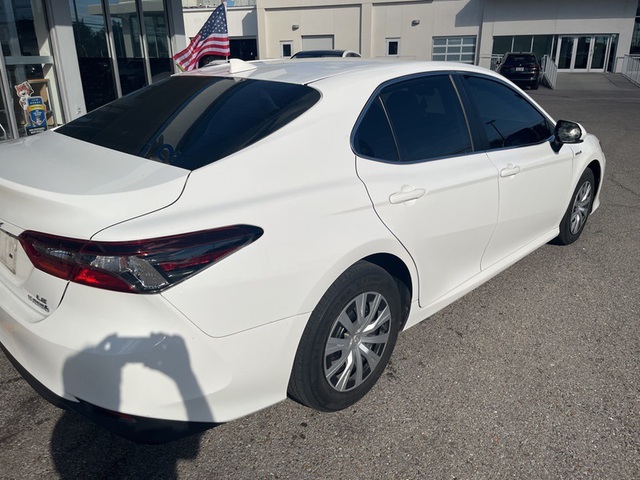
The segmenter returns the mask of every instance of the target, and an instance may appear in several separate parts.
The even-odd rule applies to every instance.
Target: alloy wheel
[[[577,192],[573,205],[570,223],[570,229],[572,234],[577,234],[583,227],[588,217],[592,199],[592,185],[590,181],[585,181]]]
[[[391,325],[391,314],[389,306],[386,300],[380,293],[372,292],[367,292],[358,295],[350,301],[335,320],[326,343],[324,353],[324,371],[325,377],[331,387],[337,391],[344,392],[357,388],[371,375],[379,364],[388,341]]]

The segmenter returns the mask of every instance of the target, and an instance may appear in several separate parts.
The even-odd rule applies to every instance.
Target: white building
[[[408,59],[461,61],[490,67],[492,55],[500,55],[508,51],[533,51],[539,56],[549,54],[563,71],[619,71],[623,54],[640,53],[640,35],[639,30],[640,4],[638,0],[496,0],[393,0],[375,1],[329,0],[320,1],[300,0],[228,0],[229,33],[232,41],[254,39],[257,43],[257,58],[286,57],[299,50],[333,48],[359,51],[365,57],[395,56]],[[194,36],[218,1],[206,0],[210,8],[184,8],[186,36]],[[182,0],[185,7],[205,3],[195,0]]]

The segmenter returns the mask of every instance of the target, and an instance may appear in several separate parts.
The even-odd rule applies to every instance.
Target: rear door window
[[[181,75],[173,77],[130,94],[106,105],[57,129],[57,133],[115,150],[191,170],[207,165],[251,145],[289,123],[311,107],[320,99],[320,93],[311,87],[288,83],[231,78]]]
[[[362,117],[353,138],[354,150],[358,155],[380,160],[410,163],[463,154],[471,152],[473,148],[465,115],[449,74],[424,76],[393,83],[382,89]]]
[[[448,75],[437,75],[417,78],[390,85],[383,90],[380,95],[389,117],[397,142],[401,162],[412,162],[468,153],[472,151],[472,145],[464,114],[454,87]]]
[[[379,97],[376,97],[362,118],[354,136],[354,150],[361,156],[381,160],[394,162],[398,161],[398,154],[396,145],[386,113]]]

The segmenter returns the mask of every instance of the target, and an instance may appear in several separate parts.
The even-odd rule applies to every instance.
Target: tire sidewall
[[[593,204],[595,197],[595,178],[592,171],[590,169],[586,169],[581,176],[573,192],[567,209],[560,225],[560,231],[555,243],[563,245],[568,245],[573,243],[579,238],[587,223]],[[586,182],[590,183],[592,192],[590,202],[588,209],[587,218],[580,228],[575,234],[571,232],[571,218],[578,193],[582,187]]]
[[[392,277],[378,266],[364,262],[359,262],[336,281],[323,297],[313,312],[303,335],[308,342],[300,342],[310,346],[307,352],[299,351],[296,360],[299,375],[306,379],[305,386],[307,395],[314,399],[316,404],[311,406],[320,410],[333,411],[345,408],[357,402],[372,388],[384,370],[389,360],[399,332],[401,309],[400,295]],[[325,347],[336,320],[345,307],[357,296],[368,292],[381,293],[389,307],[391,314],[389,337],[379,363],[362,384],[347,392],[339,392],[330,385],[324,374],[324,359]]]

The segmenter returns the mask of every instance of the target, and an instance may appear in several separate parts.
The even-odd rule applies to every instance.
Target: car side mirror
[[[563,144],[574,144],[582,142],[585,135],[585,131],[578,123],[564,120],[559,120],[555,126],[554,133],[551,143],[552,150],[557,153],[561,148]]]

